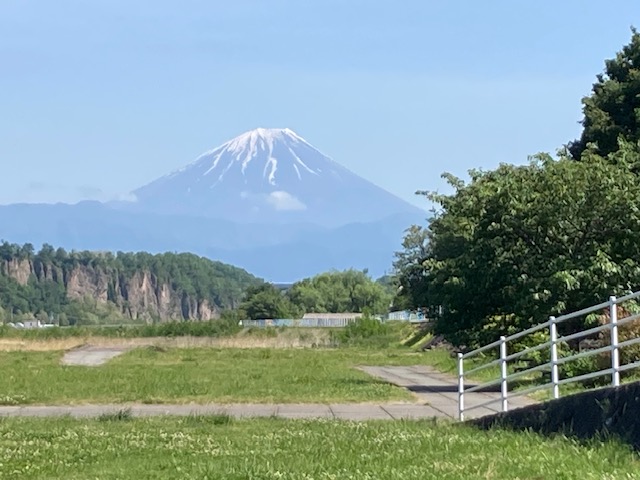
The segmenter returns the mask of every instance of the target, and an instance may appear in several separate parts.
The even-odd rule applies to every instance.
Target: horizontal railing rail
[[[640,298],[640,291],[620,297],[611,296],[608,301],[557,317],[549,317],[548,321],[517,333],[510,335],[466,353],[458,353],[458,416],[461,421],[465,419],[465,412],[485,407],[500,402],[500,407],[493,410],[508,411],[510,398],[526,395],[541,390],[551,390],[554,400],[560,397],[560,386],[610,375],[612,386],[619,386],[621,372],[640,367],[640,361],[620,365],[620,348],[640,344],[640,337],[626,340],[622,342],[618,341],[618,330],[620,326],[640,319],[640,314],[630,314],[622,319],[618,319],[618,305]],[[559,373],[559,367],[577,359],[592,357],[600,354],[610,354],[610,367],[599,370],[561,379]],[[606,310],[608,310],[609,322],[587,329],[562,336],[558,336],[558,326],[563,322]],[[565,348],[569,342],[607,332],[607,345],[559,357],[559,347]],[[500,397],[466,407],[465,402],[465,393],[478,392],[500,384]],[[545,373],[549,375],[548,382],[509,392],[510,383],[534,373]],[[527,336],[542,331],[548,331],[549,340],[509,353],[510,344]],[[480,384],[467,387],[465,382],[469,376],[499,365],[500,374],[495,377]],[[548,352],[550,360],[525,368],[513,369],[532,354],[538,352]],[[465,361],[471,361],[481,356],[486,357],[489,352],[497,353],[496,359],[465,369]]]

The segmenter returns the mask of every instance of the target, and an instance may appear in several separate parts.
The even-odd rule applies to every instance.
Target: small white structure
[[[23,324],[23,328],[27,329],[42,328],[42,325],[40,321],[36,319],[31,319],[33,320],[26,320],[22,322]]]

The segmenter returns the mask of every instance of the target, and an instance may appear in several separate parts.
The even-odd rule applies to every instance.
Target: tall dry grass
[[[326,346],[330,344],[330,336],[328,331],[320,329],[309,329],[305,331],[290,331],[284,330],[273,336],[243,331],[236,335],[228,337],[198,337],[190,336],[168,337],[128,338],[94,337],[73,337],[67,338],[39,340],[12,338],[0,338],[0,351],[64,351],[86,345],[110,347],[133,347],[154,346],[166,348],[196,348],[200,347],[249,349],[256,348],[308,348],[316,346]]]

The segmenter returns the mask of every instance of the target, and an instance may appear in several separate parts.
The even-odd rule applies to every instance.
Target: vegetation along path
[[[384,420],[444,417],[456,418],[457,412],[457,386],[455,378],[426,366],[360,367],[365,372],[412,391],[419,398],[419,403],[386,403],[382,404],[362,403],[321,404],[297,403],[262,404],[258,403],[210,404],[189,404],[185,405],[129,403],[123,404],[19,406],[0,406],[0,416],[54,416],[93,417],[113,415],[149,416],[166,415],[228,415],[234,417],[250,417],[315,418],[330,418],[361,421],[379,419]],[[472,417],[478,417],[498,412],[499,404],[499,392],[479,392],[466,395],[467,406],[476,405],[495,398],[496,403],[485,408],[480,408],[470,412]],[[518,408],[534,402],[527,398],[512,399],[511,408]]]

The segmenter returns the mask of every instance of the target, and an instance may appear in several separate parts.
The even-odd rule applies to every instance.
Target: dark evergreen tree
[[[590,96],[583,98],[583,131],[581,137],[568,145],[568,150],[574,159],[579,160],[592,143],[595,152],[604,157],[619,150],[620,139],[637,146],[640,139],[640,34],[636,29],[632,29],[632,37],[630,43],[622,48],[615,58],[606,61],[604,73],[598,75]]]

